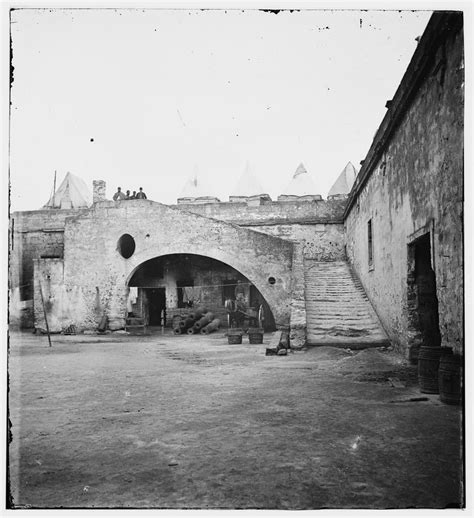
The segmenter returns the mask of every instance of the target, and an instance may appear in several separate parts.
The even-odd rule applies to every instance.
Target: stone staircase
[[[307,333],[307,345],[326,345],[346,347],[356,349],[391,345],[369,300],[360,282],[352,272],[346,261],[322,262],[310,259],[305,259],[304,269]]]

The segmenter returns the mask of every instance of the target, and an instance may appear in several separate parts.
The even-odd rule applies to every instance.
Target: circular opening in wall
[[[117,249],[122,256],[126,259],[130,258],[133,254],[136,246],[134,238],[128,234],[123,234],[118,241]]]
[[[270,285],[274,285],[276,283],[276,279],[274,277],[270,277],[268,278],[268,282]]]

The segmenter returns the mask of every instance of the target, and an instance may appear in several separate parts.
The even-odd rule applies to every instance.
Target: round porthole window
[[[274,285],[276,283],[276,279],[274,277],[270,277],[268,278],[268,282],[270,285]]]
[[[123,234],[118,241],[117,248],[121,256],[127,259],[132,256],[134,252],[136,247],[134,238],[128,234]]]

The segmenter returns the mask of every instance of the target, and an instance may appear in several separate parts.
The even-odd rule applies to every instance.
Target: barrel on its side
[[[418,360],[418,379],[421,393],[435,394],[439,394],[438,375],[439,364],[443,347],[434,347],[422,346],[419,351]]]
[[[460,355],[454,354],[441,356],[439,368],[439,388],[440,400],[444,403],[454,405],[459,405],[461,402],[461,389],[462,367],[462,359]]]

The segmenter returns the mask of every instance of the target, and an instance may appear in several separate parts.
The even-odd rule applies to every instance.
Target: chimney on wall
[[[93,180],[93,203],[95,203],[106,200],[105,199],[106,191],[106,185],[105,181],[101,180]]]

